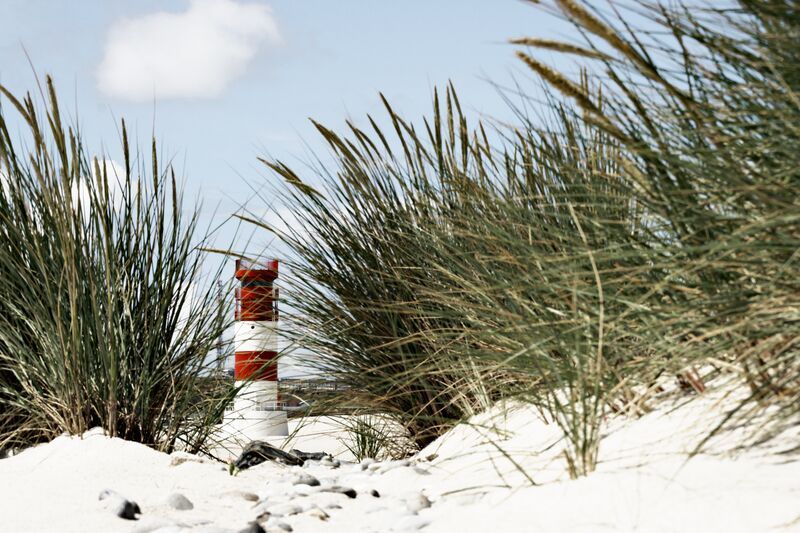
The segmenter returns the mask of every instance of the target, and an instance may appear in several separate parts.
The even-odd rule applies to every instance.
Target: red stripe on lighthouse
[[[237,381],[250,379],[264,381],[278,381],[277,357],[278,353],[275,351],[246,351],[246,352],[235,352],[235,361],[234,374]]]
[[[273,321],[277,320],[277,289],[269,285],[243,286],[236,291],[236,311],[235,316],[237,320],[244,321]]]

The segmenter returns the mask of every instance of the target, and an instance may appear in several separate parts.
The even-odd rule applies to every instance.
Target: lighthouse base
[[[237,411],[226,413],[223,426],[224,430],[228,435],[228,439],[245,443],[255,440],[263,440],[269,437],[288,436],[288,424],[287,413],[283,411],[265,411],[251,410],[249,411]]]

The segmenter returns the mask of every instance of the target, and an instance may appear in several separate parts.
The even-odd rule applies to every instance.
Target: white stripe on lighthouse
[[[277,332],[278,322],[274,321],[236,321],[234,327],[234,340],[236,352],[278,351]]]
[[[256,410],[273,410],[277,408],[278,390],[278,383],[273,381],[257,381],[245,382],[237,381],[236,385],[242,387],[234,400],[234,410],[241,412]]]

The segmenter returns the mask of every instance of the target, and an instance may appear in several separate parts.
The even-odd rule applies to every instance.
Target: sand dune
[[[710,394],[687,404],[664,403],[662,407],[637,420],[613,419],[608,422],[597,471],[576,481],[568,479],[558,427],[544,423],[534,408],[523,405],[505,405],[455,428],[409,460],[360,465],[348,462],[340,431],[332,420],[318,420],[299,429],[291,446],[309,451],[328,451],[339,456],[340,466],[314,462],[298,468],[264,463],[231,477],[225,464],[179,452],[169,455],[92,431],[80,437],[64,436],[0,461],[0,531],[15,532],[241,531],[261,514],[267,530],[336,532],[385,531],[468,532],[507,531],[744,532],[800,531],[800,462],[797,457],[778,453],[797,441],[797,435],[785,435],[764,447],[752,447],[738,454],[729,451],[741,436],[732,433],[714,442],[710,450],[689,460],[686,455],[732,399]],[[108,501],[98,501],[98,494],[108,488],[137,503],[143,512],[137,521],[118,519]],[[179,493],[193,503],[193,510],[176,510],[168,500]],[[355,489],[357,498],[350,498],[333,486]],[[308,474],[319,481],[321,486],[308,486]]]

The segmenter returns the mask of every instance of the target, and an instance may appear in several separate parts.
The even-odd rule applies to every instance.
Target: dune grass
[[[710,2],[694,6],[635,3],[626,6],[598,5],[558,0],[554,7],[586,37],[581,46],[604,55],[591,66],[605,80],[605,108],[588,108],[580,97],[563,90],[563,84],[538,67],[539,63],[523,52],[528,64],[586,113],[586,120],[616,138],[630,155],[629,180],[637,185],[637,202],[667,227],[672,238],[663,251],[671,277],[679,282],[672,292],[685,295],[663,310],[665,320],[656,323],[647,342],[679,366],[691,364],[732,374],[750,387],[751,395],[710,433],[743,424],[754,429],[755,439],[767,438],[800,421],[799,283],[800,207],[797,191],[800,184],[800,52],[796,45],[800,32],[800,11],[794,3],[776,0],[762,2],[738,1],[725,10]],[[774,409],[764,418],[764,407]],[[633,27],[637,19],[644,30]]]
[[[351,387],[339,404],[395,416],[420,447],[453,424],[503,397],[520,396],[537,404],[565,432],[567,466],[574,477],[592,471],[597,460],[603,419],[611,412],[642,414],[662,379],[677,379],[697,394],[716,377],[740,379],[752,388],[751,398],[728,416],[725,427],[759,422],[758,439],[797,423],[800,364],[798,356],[798,157],[797,37],[800,20],[797,9],[786,2],[739,2],[736,11],[643,3],[607,6],[602,16],[586,3],[559,0],[546,7],[573,22],[586,43],[565,43],[528,37],[513,39],[523,63],[552,87],[551,100],[535,120],[521,114],[519,126],[488,132],[481,123],[470,129],[453,90],[435,99],[432,117],[416,126],[398,116],[385,101],[391,126],[384,132],[370,116],[367,131],[352,126],[342,135],[317,124],[337,163],[331,167],[318,166],[308,180],[280,161],[265,162],[287,183],[282,197],[296,218],[282,231],[270,227],[292,248],[294,277],[289,292],[297,341],[316,355],[308,362]],[[538,49],[562,52],[592,63],[579,80],[548,66],[535,56]],[[764,406],[774,408],[764,424]]]
[[[571,459],[577,472],[595,461],[598,425],[608,402],[604,393],[619,390],[625,366],[635,364],[636,334],[632,328],[610,328],[621,312],[633,327],[637,302],[651,273],[634,252],[658,237],[646,224],[619,175],[625,157],[606,134],[586,130],[562,108],[553,117],[560,129],[516,131],[503,152],[490,145],[482,124],[470,131],[454,91],[449,88],[442,100],[435,98],[432,122],[426,124],[424,137],[386,106],[394,131],[393,138],[374,127],[372,137],[353,127],[348,139],[319,126],[340,162],[337,173],[323,174],[324,192],[313,189],[283,163],[270,163],[289,183],[285,198],[299,221],[280,234],[295,252],[293,285],[286,291],[296,315],[291,328],[298,342],[320,356],[309,362],[350,387],[340,401],[358,409],[371,408],[395,417],[421,447],[457,422],[486,408],[504,396],[523,394],[544,406],[572,437]],[[567,386],[571,398],[561,397]]]
[[[200,255],[194,247],[203,239],[197,232],[198,210],[184,203],[173,169],[159,162],[154,140],[149,160],[131,151],[124,122],[121,127],[123,159],[119,170],[102,158],[91,158],[79,132],[63,124],[52,80],[46,79],[46,103],[41,109],[30,95],[19,99],[0,86],[5,104],[0,111],[0,269],[4,273],[0,278],[0,447],[45,441],[64,432],[77,434],[101,425],[110,435],[144,443],[166,451],[179,447],[195,452],[203,445],[231,395],[229,385],[209,375],[215,364],[214,348],[231,314],[217,298],[212,282],[204,289]],[[9,127],[21,123],[26,133],[17,142]]]

